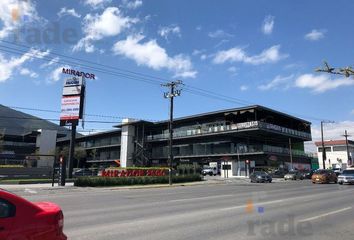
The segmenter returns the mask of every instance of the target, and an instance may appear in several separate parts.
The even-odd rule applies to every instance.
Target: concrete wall
[[[124,119],[122,124],[127,124],[122,126],[121,139],[121,153],[120,155],[121,167],[129,167],[133,166],[134,143],[135,131],[135,126],[129,125],[133,120],[129,119]]]

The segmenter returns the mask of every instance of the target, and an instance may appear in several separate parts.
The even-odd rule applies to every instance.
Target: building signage
[[[60,118],[61,122],[63,119],[64,121],[69,120],[78,120],[80,117],[80,96],[64,96],[62,97],[61,110]]]
[[[77,86],[85,85],[84,79],[85,78],[81,76],[79,77],[74,77],[76,76],[69,78],[65,80],[64,85],[64,87]]]
[[[101,176],[104,177],[128,177],[147,176],[166,176],[168,171],[167,169],[106,169],[101,172]]]
[[[62,73],[75,76],[79,77],[83,77],[82,76],[86,78],[86,79],[90,79],[95,80],[95,74],[90,73],[86,73],[84,72],[71,69],[63,68],[62,71]]]
[[[64,86],[63,91],[62,95],[64,96],[71,95],[80,95],[81,93],[82,86],[78,85],[80,86],[75,86],[65,87]]]

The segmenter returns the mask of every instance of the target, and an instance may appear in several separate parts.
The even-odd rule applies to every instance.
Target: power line
[[[55,61],[55,63],[68,64],[85,68],[91,69],[100,73],[107,74],[124,78],[156,85],[164,84],[167,79],[162,78],[149,75],[126,70],[119,69],[120,71],[124,71],[130,73],[128,74],[109,70],[95,67],[75,62],[71,62]],[[237,104],[241,106],[245,106],[250,104],[257,105],[257,104],[251,102],[217,93],[197,87],[186,85],[186,91],[192,94],[210,98]],[[35,58],[43,61],[44,60],[52,61],[55,58],[49,58],[46,56],[42,56],[38,57],[28,52],[6,46],[0,46],[6,49],[11,49],[12,51],[0,49],[0,51],[8,52],[16,54],[28,54]],[[102,66],[105,68],[116,69],[115,67],[105,65],[89,61],[60,54],[54,53],[50,53],[47,55],[59,55],[63,57],[73,59],[79,61],[87,62],[91,64]],[[318,121],[324,120],[316,117],[308,116],[289,112],[289,114],[299,115],[300,116]],[[9,42],[8,41],[0,40],[9,44],[25,47],[31,49],[30,47]],[[137,76],[142,76],[138,79]],[[128,75],[132,73],[134,75]]]

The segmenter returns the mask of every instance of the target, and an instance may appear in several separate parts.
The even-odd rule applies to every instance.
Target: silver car
[[[354,184],[354,169],[350,169],[352,170],[343,170],[343,171],[338,177],[338,184],[341,184],[342,186],[343,183]]]
[[[302,174],[298,171],[293,170],[291,171],[286,174],[285,173],[284,179],[287,180],[299,180],[297,179],[303,180],[304,178]]]

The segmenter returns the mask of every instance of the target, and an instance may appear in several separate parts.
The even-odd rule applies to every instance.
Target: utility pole
[[[349,151],[348,137],[352,136],[347,134],[347,130],[345,130],[345,134],[341,136],[344,136],[346,140],[346,144],[347,158],[347,162],[349,166],[349,161],[351,166],[352,163],[351,162]]]
[[[169,88],[169,92],[165,92],[164,94],[164,98],[169,98],[170,100],[170,109],[169,114],[170,112],[169,127],[169,162],[168,160],[169,168],[169,185],[172,185],[172,177],[173,157],[173,113],[174,101],[174,97],[180,96],[182,90],[178,89],[179,85],[183,85],[183,82],[179,80],[175,81],[172,81],[168,83],[160,85]]]
[[[324,121],[321,121],[321,133],[322,149],[322,155],[323,169],[327,169],[325,167],[326,153],[324,144],[323,129],[323,125]]]
[[[293,170],[293,164],[292,149],[292,142],[290,137],[289,140],[289,150],[290,158],[291,170]]]
[[[322,150],[322,157],[323,165],[323,169],[327,169],[325,167],[326,153],[324,141],[323,132],[323,124],[326,123],[335,123],[332,121],[321,121],[321,134]]]

